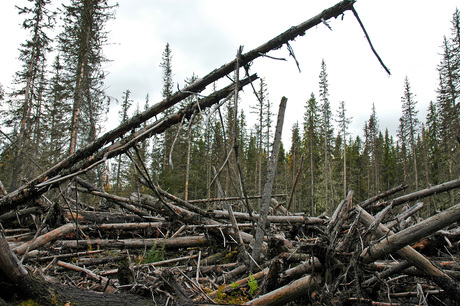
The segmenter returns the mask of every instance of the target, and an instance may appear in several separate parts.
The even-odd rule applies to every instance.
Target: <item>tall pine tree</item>
[[[43,110],[43,94],[45,85],[45,81],[44,77],[46,65],[46,56],[51,50],[50,44],[51,40],[46,33],[53,30],[55,22],[55,14],[47,8],[51,1],[47,0],[30,0],[32,6],[19,8],[19,15],[23,14],[26,16],[23,22],[22,27],[31,34],[29,39],[21,45],[19,58],[22,63],[22,70],[16,73],[14,81],[19,89],[12,93],[12,100],[10,100],[8,119],[5,123],[13,128],[15,132],[12,136],[15,141],[14,157],[12,165],[11,190],[16,189],[18,182],[23,178],[29,179],[29,177],[23,177],[24,173],[33,174],[35,166],[26,155],[33,153],[38,160],[38,147],[32,150],[33,144],[33,139],[38,140],[38,135],[33,134],[40,131],[41,117]]]
[[[103,115],[107,111],[108,101],[104,91],[104,81],[106,73],[103,69],[103,65],[107,60],[103,53],[103,48],[107,43],[107,33],[105,29],[107,21],[114,18],[113,10],[115,6],[108,4],[108,0],[71,0],[70,5],[64,5],[63,30],[59,37],[59,48],[65,64],[67,85],[72,95],[72,115],[70,125],[70,142],[69,153],[73,154],[78,147],[94,140],[98,134]]]
[[[417,117],[418,111],[416,108],[417,101],[415,100],[415,96],[412,92],[410,84],[407,75],[404,82],[404,91],[403,95],[401,99],[402,105],[402,115],[400,119],[401,125],[401,133],[403,133],[403,138],[406,142],[406,147],[409,148],[409,153],[413,163],[413,177],[415,185],[415,189],[418,190],[419,179],[418,174],[417,157],[416,146],[420,123]]]

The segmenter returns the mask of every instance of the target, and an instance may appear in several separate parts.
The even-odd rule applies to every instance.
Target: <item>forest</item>
[[[50,274],[73,287],[95,290],[90,280],[76,281],[78,274],[96,280],[106,293],[111,287],[123,299],[143,304],[152,296],[157,296],[159,303],[204,304],[268,303],[262,297],[287,286],[283,293],[291,297],[277,304],[284,304],[301,299],[303,303],[327,304],[384,301],[387,294],[355,287],[349,278],[376,283],[356,266],[360,260],[379,269],[395,269],[368,250],[374,247],[363,226],[374,226],[387,236],[392,231],[381,229],[367,212],[378,213],[381,223],[391,213],[399,217],[401,204],[425,197],[423,209],[418,210],[406,230],[423,223],[432,230],[419,235],[397,249],[383,250],[384,254],[398,253],[406,266],[392,273],[400,273],[414,264],[423,274],[425,265],[412,263],[416,256],[405,247],[458,222],[456,207],[459,203],[460,143],[460,10],[453,11],[450,33],[446,33],[439,51],[437,99],[430,102],[426,117],[420,119],[416,96],[407,77],[401,87],[398,135],[391,135],[386,127],[381,127],[375,107],[363,125],[363,136],[351,135],[349,129],[351,117],[343,100],[335,111],[330,107],[327,62],[319,62],[318,90],[305,99],[302,122],[291,126],[291,147],[285,148],[280,138],[283,108],[289,101],[284,97],[280,104],[269,99],[270,89],[264,79],[250,73],[250,63],[258,57],[284,45],[316,24],[351,10],[359,21],[352,1],[343,1],[252,51],[243,54],[240,48],[234,60],[203,77],[193,74],[184,81],[184,89],[175,89],[173,47],[166,42],[159,66],[162,70],[161,103],[151,103],[148,93],[144,101],[133,101],[129,87],[118,98],[122,106],[117,119],[118,127],[107,132],[105,126],[112,97],[107,96],[104,47],[110,43],[106,27],[108,21],[116,18],[116,5],[107,0],[70,0],[57,11],[50,10],[51,0],[30,0],[29,6],[16,8],[23,19],[22,27],[29,36],[18,48],[21,69],[14,75],[14,84],[0,84],[1,121],[0,134],[0,217],[3,247],[8,258],[22,258],[13,269],[0,258],[0,277],[16,294],[8,293],[9,288],[0,290],[1,304],[15,303],[33,296],[37,279],[24,280],[23,262],[31,274]],[[74,292],[69,295],[60,287],[38,304],[86,305]],[[218,254],[228,261],[214,261],[214,269],[239,270],[233,282],[227,284],[220,271],[209,269],[217,277],[203,277],[206,266],[201,256],[209,261]],[[250,109],[258,120],[248,123],[238,93],[244,87],[253,92],[259,102]],[[430,274],[429,280],[439,286],[441,294],[453,290],[452,298],[460,296],[458,274],[441,280]],[[117,283],[98,266],[99,276],[85,268],[104,258],[119,270]],[[450,239],[452,253],[458,246],[459,234],[445,231],[438,240]],[[289,260],[298,255],[304,272],[284,270]],[[174,256],[184,256],[192,270],[174,270]],[[310,293],[307,298],[287,285],[290,281]],[[218,89],[216,81],[226,76],[228,85]],[[382,203],[381,200],[403,191],[404,195]],[[247,269],[252,271],[240,284],[237,280]],[[18,276],[8,277],[9,269],[20,271]],[[58,258],[73,259],[72,268]],[[322,280],[305,273],[317,270]],[[442,225],[433,225],[435,215],[442,219]],[[128,271],[128,281],[119,275],[123,269]],[[72,270],[76,275],[63,276],[64,269]],[[240,286],[240,293],[223,293]],[[422,290],[434,291],[432,283]],[[360,238],[370,245],[359,245]]]

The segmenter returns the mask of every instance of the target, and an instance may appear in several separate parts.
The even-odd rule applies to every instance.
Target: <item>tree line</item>
[[[347,113],[345,101],[341,101],[335,115],[330,105],[327,64],[322,60],[317,93],[312,93],[305,103],[303,121],[291,127],[291,148],[280,147],[276,176],[273,190],[275,194],[284,194],[293,211],[304,211],[312,215],[330,213],[349,191],[354,189],[356,202],[406,182],[412,190],[424,188],[457,178],[459,174],[460,147],[460,14],[457,9],[453,15],[451,33],[443,38],[442,58],[438,66],[439,82],[436,101],[431,101],[425,120],[419,120],[416,96],[407,77],[401,87],[401,116],[396,138],[380,127],[376,109],[372,106],[369,119],[364,123],[363,137],[350,135],[349,126],[352,119]],[[111,99],[106,95],[104,80],[107,73],[102,67],[108,60],[103,53],[103,47],[108,43],[106,27],[107,21],[114,18],[116,6],[109,4],[107,0],[71,0],[56,11],[49,10],[51,0],[30,0],[30,7],[17,8],[20,15],[24,15],[23,28],[30,36],[20,47],[19,52],[22,68],[16,73],[12,92],[1,91],[0,101],[3,105],[0,163],[0,180],[12,191],[76,150],[95,140],[103,128]],[[258,102],[250,108],[257,119],[250,127],[243,110],[239,109],[234,97],[166,130],[162,135],[155,135],[127,152],[87,173],[85,178],[109,192],[125,196],[135,192],[153,193],[145,187],[145,180],[153,180],[170,193],[187,200],[229,196],[261,195],[271,149],[274,111],[265,79],[261,79],[254,86]],[[162,70],[162,95],[166,100],[174,93],[173,66],[173,50],[167,43],[159,64]],[[128,87],[120,96],[121,106],[118,119],[121,124],[129,119],[135,101],[131,100],[131,92]],[[459,194],[453,194],[428,202],[430,213],[458,200]],[[164,116],[201,98],[193,94],[176,106],[165,111]],[[60,34],[50,38],[59,16],[62,21]],[[144,101],[138,101],[134,113],[141,111],[139,105],[149,108],[149,94]],[[184,83],[190,84],[198,78],[193,73]],[[54,55],[52,64],[46,60]]]

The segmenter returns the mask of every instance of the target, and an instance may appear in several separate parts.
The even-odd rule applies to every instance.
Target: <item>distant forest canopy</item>
[[[460,15],[458,8],[453,14],[451,32],[445,36],[440,50],[441,58],[438,66],[439,80],[436,100],[430,103],[426,118],[418,118],[417,100],[407,77],[401,87],[401,109],[397,139],[390,135],[385,127],[380,127],[375,107],[363,127],[363,137],[350,135],[348,130],[351,118],[343,101],[337,110],[332,110],[329,101],[329,86],[326,62],[322,61],[318,84],[318,92],[306,97],[303,121],[291,127],[291,148],[284,148],[281,144],[273,194],[286,194],[280,201],[287,200],[297,179],[291,210],[317,215],[331,212],[350,190],[354,190],[355,201],[360,201],[401,184],[408,184],[411,191],[425,188],[458,178],[460,171]],[[22,43],[18,51],[22,66],[15,76],[12,92],[5,92],[0,83],[0,101],[2,105],[2,135],[0,139],[0,178],[9,193],[78,149],[93,142],[101,133],[107,117],[109,98],[105,93],[104,48],[108,43],[106,28],[107,21],[115,17],[115,7],[106,0],[89,1],[71,0],[58,11],[50,11],[50,0],[29,1],[31,6],[17,9],[24,19],[23,27],[29,38]],[[163,134],[151,137],[127,152],[101,164],[85,174],[85,178],[108,192],[126,196],[134,192],[154,193],[141,184],[150,178],[170,193],[187,200],[240,195],[238,162],[247,195],[261,195],[266,174],[274,128],[275,105],[269,98],[269,89],[263,78],[254,83],[259,101],[251,110],[258,120],[249,127],[244,111],[239,108],[235,117],[235,100],[230,98],[218,108],[206,109],[186,121],[165,130]],[[162,69],[162,97],[166,99],[174,93],[173,80],[173,50],[166,44],[160,65]],[[460,199],[458,191],[429,200],[429,214],[451,205]],[[131,98],[131,91],[127,87],[120,98],[122,106],[118,119],[120,124],[127,121],[135,102]],[[192,96],[162,114],[167,116],[199,98]],[[51,39],[58,17],[63,21],[62,32]],[[235,147],[235,138],[240,158],[229,154]],[[184,81],[189,84],[198,78],[193,74]],[[139,168],[145,169],[149,177],[139,176]],[[151,104],[148,93],[145,99],[145,108]],[[229,155],[230,167],[223,167]],[[218,179],[214,179],[216,172],[220,172]],[[136,114],[142,111],[137,105]],[[87,197],[85,201],[96,201]]]

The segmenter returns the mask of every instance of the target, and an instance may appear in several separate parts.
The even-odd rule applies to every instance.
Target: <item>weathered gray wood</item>
[[[263,241],[266,231],[267,217],[269,209],[274,179],[275,178],[279,149],[280,145],[285,112],[287,101],[287,97],[282,97],[279,108],[278,117],[274,140],[273,149],[270,159],[267,175],[266,184],[265,182],[260,211],[260,216],[257,225],[255,237],[255,241],[253,245],[252,258],[258,263],[260,259]]]
[[[381,258],[386,254],[390,254],[402,248],[403,247],[413,243],[424,237],[429,235],[449,225],[460,220],[460,203],[416,224],[397,233],[387,237],[378,243],[366,248],[363,252],[363,259],[368,262],[372,262],[376,259]]]
[[[195,111],[200,111],[209,107],[223,99],[233,92],[235,86],[232,84],[222,89],[217,91],[193,104],[163,118],[135,132],[116,142],[114,141],[129,130],[124,131],[126,127],[123,123],[123,134],[111,133],[120,127],[109,132],[84,148],[80,149],[23,186],[0,199],[0,210],[2,211],[10,209],[21,203],[25,202],[32,197],[38,196],[44,193],[50,189],[58,186],[64,181],[79,173],[84,173],[99,163],[124,153],[130,148],[139,142],[155,134],[161,133],[171,126],[179,123],[184,119],[189,119]],[[238,82],[238,87],[241,88],[258,78],[256,74]],[[139,117],[135,116],[138,119],[134,120],[138,126],[145,121],[138,121]],[[108,146],[103,146],[113,141],[114,143]],[[133,123],[129,119],[125,124]],[[112,137],[105,137],[110,134]],[[132,130],[136,125],[131,128]]]
[[[167,248],[174,248],[201,247],[209,245],[212,243],[210,239],[201,235],[199,236],[188,236],[165,239],[161,238],[135,239],[101,239],[79,240],[66,240],[57,242],[57,245],[65,249],[75,249],[92,247],[97,246],[104,248],[120,249],[127,248],[150,248],[154,245]]]
[[[321,282],[320,277],[309,275],[307,275],[285,286],[281,287],[277,289],[250,301],[242,305],[262,305],[269,306],[280,305],[284,305],[310,293],[314,291],[318,287]]]
[[[27,270],[22,266],[16,256],[11,250],[5,238],[3,230],[0,230],[0,272],[6,276],[14,283],[19,283],[22,278],[28,274]]]
[[[326,219],[319,217],[310,217],[299,215],[267,215],[267,221],[271,223],[285,223],[289,224],[296,223],[310,225],[322,225],[326,223]],[[229,215],[228,211],[224,210],[215,210],[211,212],[215,218],[224,219],[222,218],[228,219]],[[237,220],[247,221],[251,220],[249,214],[240,212],[232,212]],[[253,220],[258,220],[261,216],[258,214],[252,214]]]
[[[409,246],[405,246],[396,253],[408,261],[415,266],[448,293],[452,297],[456,300],[460,300],[460,287],[459,283],[434,265],[432,262]],[[374,222],[374,217],[359,206],[355,207],[360,213],[360,220],[364,225],[368,226]],[[381,237],[394,234],[390,229],[380,223],[379,225],[375,230],[375,234]],[[361,255],[364,262],[371,262],[371,256],[365,250]]]
[[[33,250],[51,241],[54,241],[76,230],[76,223],[68,223],[64,225],[49,232],[38,237],[34,240],[24,244],[18,247],[14,250],[16,254],[20,255],[24,254],[28,250]]]
[[[418,191],[393,199],[393,206],[397,206],[407,202],[423,198],[434,195],[434,194],[450,190],[457,188],[460,188],[460,178],[450,181],[434,186]],[[386,202],[384,202],[372,207],[374,209],[379,208],[386,205]]]

